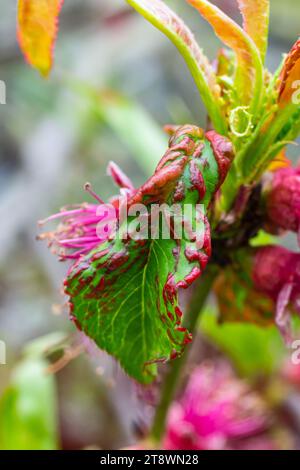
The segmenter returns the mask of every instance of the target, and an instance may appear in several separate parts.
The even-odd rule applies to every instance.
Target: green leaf
[[[263,67],[259,52],[256,46],[252,40],[242,28],[216,6],[205,0],[187,0],[191,5],[197,9],[200,13],[212,26],[216,34],[224,44],[231,48],[235,52],[237,60],[237,66],[235,80],[235,86],[239,102],[233,104],[233,108],[240,105],[249,106],[249,112],[255,116],[259,115],[264,93],[263,78]]]
[[[53,376],[45,374],[48,365],[46,361],[36,358],[29,358],[23,360],[14,371],[10,386],[4,393],[0,400],[0,448],[4,450],[56,450],[58,445],[57,426],[57,409],[55,380]]]
[[[181,354],[186,343],[190,342],[190,335],[181,325],[181,312],[178,301],[178,289],[187,287],[200,275],[206,264],[210,253],[210,235],[208,221],[202,214],[196,223],[196,204],[201,203],[206,208],[226,175],[232,158],[232,146],[227,140],[212,131],[204,135],[202,130],[193,126],[185,126],[177,131],[170,141],[170,147],[158,166],[155,173],[129,200],[127,207],[131,208],[136,204],[143,204],[147,211],[143,219],[148,224],[149,215],[154,203],[160,205],[166,203],[170,207],[175,203],[183,210],[188,203],[193,210],[178,221],[181,228],[183,220],[200,235],[202,229],[204,241],[199,243],[184,232],[177,239],[174,235],[168,240],[159,229],[157,240],[151,232],[148,239],[133,239],[127,236],[127,225],[142,223],[133,213],[121,224],[112,240],[106,242],[78,261],[72,269],[66,282],[66,292],[70,297],[72,315],[77,326],[95,341],[98,346],[117,358],[127,373],[141,383],[150,383],[156,375],[156,363],[164,362]],[[176,217],[171,218],[175,223]]]
[[[206,108],[215,129],[222,134],[227,135],[227,126],[221,108],[220,91],[214,71],[208,60],[199,47],[192,33],[182,20],[161,0],[128,0],[126,1],[151,23],[168,37],[177,48],[186,62],[195,82]]]
[[[283,128],[278,137],[279,142],[284,141],[286,141],[290,143],[295,140],[299,136],[300,132],[300,106],[299,106],[295,113],[292,116]]]
[[[263,174],[271,163],[275,156],[273,151],[275,146],[279,143],[278,154],[281,148],[282,143],[286,144],[286,141],[281,141],[281,137],[289,123],[293,122],[294,126],[288,132],[289,136],[296,138],[298,130],[299,120],[293,121],[293,117],[297,115],[296,106],[292,104],[277,111],[268,128],[262,130],[256,141],[247,149],[247,153],[243,157],[243,168],[244,182],[249,183],[249,184],[260,179]],[[246,158],[250,156],[251,154],[251,158]]]
[[[275,236],[268,233],[263,230],[260,230],[256,236],[250,240],[250,243],[251,247],[255,247],[266,246],[272,244],[276,245],[277,239]]]

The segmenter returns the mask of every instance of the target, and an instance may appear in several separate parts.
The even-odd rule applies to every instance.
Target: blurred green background
[[[104,200],[116,191],[106,174],[107,163],[114,159],[138,186],[151,173],[167,144],[167,138],[161,130],[165,123],[181,124],[190,122],[205,126],[204,110],[192,80],[180,56],[168,40],[136,14],[121,0],[65,0],[55,56],[55,66],[50,78],[45,81],[23,61],[16,40],[16,1],[2,0],[0,22],[0,80],[6,81],[7,105],[0,105],[0,339],[6,342],[8,364],[0,366],[0,448],[82,448],[88,446],[115,448],[129,444],[141,433],[151,411],[141,403],[135,388],[111,359],[101,353],[81,354],[55,375],[43,373],[56,354],[59,359],[65,344],[75,355],[81,340],[69,321],[60,290],[67,265],[57,262],[42,243],[36,241],[37,221],[58,210],[62,205],[89,200],[82,185],[89,180]],[[230,326],[231,331],[216,332],[213,317],[209,315],[204,321],[204,333],[214,347],[200,349],[199,358],[217,354],[218,348],[223,346],[236,363],[240,372],[249,376],[272,373],[284,359],[284,349],[276,331],[270,330],[265,333],[254,327],[248,333]],[[300,0],[271,0],[271,35],[267,64],[273,71],[299,34]],[[168,0],[168,4],[176,9],[189,24],[209,58],[213,58],[220,44],[207,25],[184,1]],[[220,0],[215,2],[240,22],[235,0]],[[35,339],[52,333],[37,346],[30,343]],[[231,351],[229,338],[234,338],[235,350]],[[250,345],[249,337],[256,340],[254,350]],[[295,157],[299,151],[293,147],[290,154]]]

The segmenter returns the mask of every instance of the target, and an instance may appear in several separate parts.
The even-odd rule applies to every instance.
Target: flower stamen
[[[84,186],[84,190],[87,192],[95,199],[101,204],[104,204],[104,201],[96,194],[92,188],[92,187],[91,183],[87,182]]]

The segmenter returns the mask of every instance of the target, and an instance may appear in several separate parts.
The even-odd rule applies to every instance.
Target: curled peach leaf
[[[142,383],[148,384],[155,379],[157,364],[181,355],[185,347],[191,340],[191,336],[182,322],[182,313],[178,294],[180,290],[188,288],[203,272],[211,254],[211,236],[206,211],[228,172],[233,158],[233,147],[229,140],[213,131],[205,132],[196,126],[186,125],[177,129],[170,139],[169,147],[151,177],[139,188],[135,189],[130,181],[115,164],[109,164],[109,173],[121,188],[120,196],[111,199],[112,204],[107,205],[95,194],[89,184],[85,187],[96,200],[98,204],[84,204],[51,216],[48,220],[61,219],[56,231],[42,234],[39,238],[46,239],[62,260],[67,259],[76,260],[68,272],[64,290],[70,298],[71,317],[77,327],[93,340],[99,347],[115,357],[130,376]],[[167,223],[167,232],[159,222],[160,214]],[[133,223],[138,232],[134,233]],[[200,202],[202,209],[198,211]]]
[[[259,113],[263,90],[263,67],[259,52],[255,44],[245,31],[221,10],[217,7],[206,0],[187,0],[192,6],[196,8],[203,17],[210,23],[219,39],[227,46],[231,48],[235,52],[237,59],[237,67],[235,77],[235,87],[239,100],[239,104],[249,106],[250,113]]]
[[[270,8],[270,0],[238,0],[238,5],[243,17],[243,27],[246,32],[252,39],[255,43],[261,55],[263,62],[265,57],[267,49],[268,41],[269,18]]]
[[[64,0],[19,0],[18,3],[17,33],[20,46],[25,57],[29,64],[38,70],[43,76],[47,76],[51,69],[53,61],[53,51],[58,29],[58,18]]]

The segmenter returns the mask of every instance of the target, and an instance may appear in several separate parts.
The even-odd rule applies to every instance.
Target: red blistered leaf
[[[211,253],[210,228],[205,212],[230,166],[233,156],[233,148],[229,141],[212,131],[205,134],[203,130],[194,126],[187,125],[176,130],[169,143],[169,148],[159,163],[153,176],[138,189],[131,188],[131,183],[116,166],[111,164],[109,170],[115,181],[122,186],[121,195],[113,199],[118,221],[116,233],[106,229],[99,239],[99,225],[108,207],[95,195],[99,205],[83,204],[53,217],[60,217],[61,223],[57,230],[44,235],[52,247],[57,249],[63,260],[67,257],[78,260],[71,268],[65,283],[66,292],[70,297],[71,317],[77,327],[94,340],[98,346],[117,358],[127,373],[142,383],[149,383],[155,378],[156,364],[172,359],[181,354],[186,344],[191,341],[191,336],[181,321],[182,317],[178,296],[179,289],[186,289],[200,276],[207,263]],[[165,237],[160,227],[155,235],[152,231],[155,226],[155,207],[165,205],[176,212],[173,203],[182,208],[182,218],[174,213],[169,219],[170,235]],[[145,209],[142,222],[133,215],[121,218],[120,213],[125,204],[124,195],[128,196],[126,208],[140,211],[141,203]],[[130,226],[138,221],[146,224],[147,232],[136,237],[130,236]],[[184,234],[177,236],[179,227],[184,227]],[[197,204],[202,204],[202,210],[198,210]],[[186,211],[188,205],[195,209]],[[109,213],[104,224],[109,222]],[[94,195],[91,188],[86,188]],[[151,237],[148,231],[151,226]]]
[[[18,18],[17,33],[20,46],[29,64],[38,69],[43,76],[47,76],[51,69],[53,61],[53,51],[58,29],[58,18],[63,4],[63,0],[18,0]]]

